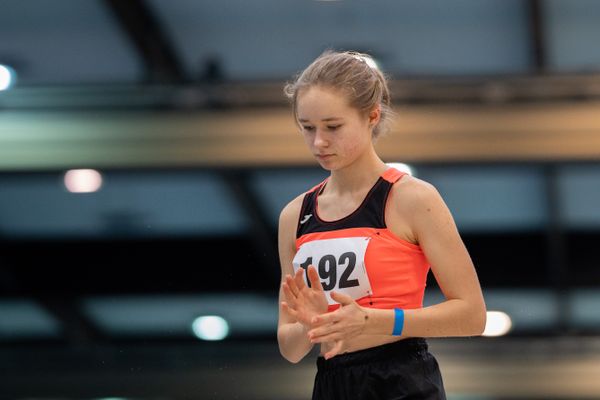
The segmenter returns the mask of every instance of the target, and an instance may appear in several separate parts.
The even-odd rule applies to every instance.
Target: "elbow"
[[[278,341],[279,351],[282,357],[288,361],[293,364],[297,364],[303,359],[305,354],[299,354],[293,351],[295,349],[291,349],[285,345],[285,340],[278,331]]]
[[[299,363],[302,359],[302,357],[295,356],[291,355],[287,355],[282,351],[280,351],[281,355],[288,361],[293,364],[295,364]]]
[[[474,316],[472,325],[473,327],[473,331],[472,336],[481,336],[484,332],[486,327],[487,319],[487,311],[485,305],[482,305],[475,310],[473,314]]]
[[[484,333],[487,321],[487,313],[485,305],[484,303],[478,304],[466,303],[469,304],[465,309],[464,319],[463,320],[457,336],[480,336]]]
[[[304,355],[300,354],[294,354],[293,352],[287,351],[280,344],[279,348],[281,356],[289,362],[293,364],[297,364],[298,363],[303,359]]]

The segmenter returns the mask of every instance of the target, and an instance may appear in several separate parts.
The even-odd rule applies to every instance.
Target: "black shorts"
[[[325,360],[321,355],[317,360],[317,372],[312,396],[312,400],[410,400],[445,400],[446,398],[441,375],[437,361],[429,351],[425,338],[410,338],[395,342],[336,356],[329,360]]]

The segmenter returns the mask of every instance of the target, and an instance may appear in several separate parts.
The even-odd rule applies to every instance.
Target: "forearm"
[[[296,363],[303,359],[312,349],[313,345],[308,338],[307,334],[307,330],[300,322],[295,322],[293,323],[289,323],[279,326],[277,334],[280,352],[284,358],[293,363]]]
[[[419,309],[404,309],[404,323],[402,336],[411,337],[440,337],[463,336],[475,336],[480,335],[485,327],[486,314],[484,305],[478,305],[459,299],[451,299],[439,304]],[[367,312],[369,317],[365,326],[364,334],[384,334],[391,335],[394,325],[395,314],[394,310],[384,309],[375,309],[367,308]]]

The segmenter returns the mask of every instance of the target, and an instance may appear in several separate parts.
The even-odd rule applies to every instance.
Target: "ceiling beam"
[[[95,325],[84,316],[79,307],[79,299],[71,296],[58,296],[40,293],[35,293],[31,297],[45,310],[60,323],[62,337],[66,342],[68,346],[75,348],[84,348],[96,345],[106,338]]]
[[[144,0],[104,0],[104,3],[115,17],[122,29],[135,47],[147,68],[147,81],[153,83],[180,83],[186,81],[184,69],[171,42],[160,23],[158,18]]]
[[[531,41],[531,47],[532,51],[534,68],[536,73],[544,73],[547,67],[545,39],[544,25],[543,0],[528,0],[527,4],[529,13],[529,26]]]
[[[221,170],[219,174],[221,179],[228,188],[235,202],[237,202],[239,207],[244,213],[249,222],[249,236],[254,248],[257,261],[258,259],[257,267],[255,272],[260,274],[271,281],[275,283],[279,282],[280,272],[279,259],[277,245],[277,236],[271,224],[271,219],[264,208],[263,203],[258,197],[254,191],[249,181],[251,178],[247,172],[228,170]],[[244,268],[251,267],[242,265],[240,268]]]

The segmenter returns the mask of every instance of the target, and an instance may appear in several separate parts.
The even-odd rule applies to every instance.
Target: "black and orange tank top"
[[[314,265],[318,272],[329,303],[329,312],[339,307],[338,303],[331,299],[330,292],[335,290],[346,294],[355,299],[360,306],[388,309],[397,307],[405,309],[421,308],[429,269],[429,264],[420,246],[399,238],[386,227],[385,216],[385,209],[391,186],[406,174],[394,168],[388,168],[379,178],[358,208],[351,214],[341,219],[333,221],[325,221],[320,218],[318,212],[318,198],[327,184],[328,178],[305,193],[298,223],[296,238],[296,254],[293,261],[294,271]]]

